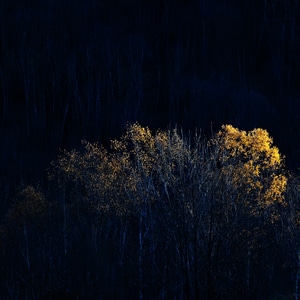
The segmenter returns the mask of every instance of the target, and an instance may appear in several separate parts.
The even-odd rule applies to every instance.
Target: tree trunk
[[[297,268],[296,272],[295,287],[295,300],[298,300],[299,298],[299,288],[300,272],[300,249],[298,249],[297,258]]]
[[[142,219],[142,211],[140,216],[139,233],[139,253],[138,257],[139,273],[139,299],[143,299],[143,271],[142,264],[143,246],[142,228],[143,217]]]

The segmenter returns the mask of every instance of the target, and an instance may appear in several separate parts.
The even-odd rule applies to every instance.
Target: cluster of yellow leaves
[[[266,130],[259,128],[248,132],[235,128],[231,125],[223,125],[222,130],[217,133],[215,141],[217,141],[223,151],[223,159],[227,160],[230,157],[243,157],[254,162],[259,162],[265,164],[265,166],[269,168],[276,167],[282,164],[282,158],[277,147],[273,145],[273,139],[271,138]]]
[[[47,207],[47,203],[43,194],[31,186],[29,186],[21,191],[19,195],[20,199],[14,206],[10,212],[7,217],[10,220],[14,220],[23,223],[28,219],[35,218],[40,215],[41,215],[45,212]]]
[[[284,195],[287,184],[287,178],[283,173],[283,157],[281,156],[277,147],[273,145],[273,140],[266,130],[258,128],[248,132],[235,128],[231,125],[223,125],[221,130],[219,131],[211,142],[211,144],[215,145],[219,154],[218,157],[222,165],[222,171],[225,176],[231,176],[233,185],[237,188],[243,188],[247,194],[254,198],[259,208],[265,208],[273,204],[278,203],[284,204]],[[229,173],[229,169],[234,171]]]
[[[96,144],[84,142],[84,149],[83,153],[74,150],[70,152],[64,151],[57,161],[53,163],[50,178],[57,178],[61,187],[65,187],[67,183],[83,185],[88,193],[89,198],[97,198],[95,202],[100,210],[107,210],[112,209],[116,212],[121,215],[125,214],[129,209],[133,210],[135,206],[144,201],[153,201],[159,192],[149,185],[155,176],[161,181],[163,186],[168,186],[170,180],[174,180],[174,170],[185,165],[185,161],[190,151],[176,130],[170,131],[157,131],[154,135],[148,127],[143,127],[137,123],[127,126],[126,132],[120,139],[111,141],[111,148],[109,152]]]
[[[264,196],[266,206],[270,205],[276,201],[284,204],[284,196],[283,192],[286,190],[287,186],[287,180],[286,176],[282,175],[283,174],[277,175],[272,174],[270,179],[270,183],[268,189],[266,190]]]
[[[284,203],[284,194],[287,183],[287,177],[282,173],[283,161],[277,147],[273,146],[273,141],[266,130],[256,129],[248,132],[239,130],[230,125],[223,125],[221,129],[209,143],[209,145],[214,145],[215,152],[203,151],[191,146],[176,129],[164,131],[159,130],[154,133],[147,127],[135,123],[128,126],[126,132],[120,139],[111,141],[111,149],[108,151],[96,144],[84,142],[84,152],[75,151],[65,152],[53,165],[52,174],[59,179],[62,187],[68,183],[83,185],[88,199],[94,199],[98,209],[103,211],[114,210],[118,215],[123,215],[135,209],[145,201],[153,202],[162,190],[167,195],[169,186],[176,187],[181,179],[178,190],[187,189],[182,185],[189,184],[186,174],[199,174],[204,172],[212,173],[201,177],[216,181],[220,173],[223,178],[223,184],[230,186],[230,191],[236,190],[240,200],[255,210],[264,208],[276,203]],[[217,153],[217,158],[221,163],[221,172],[215,170],[206,163],[212,160],[212,157],[216,158],[215,153]],[[201,156],[210,155],[209,159]],[[203,168],[202,172],[196,169]]]

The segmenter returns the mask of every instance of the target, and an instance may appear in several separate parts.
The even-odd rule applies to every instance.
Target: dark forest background
[[[199,128],[208,136],[223,124],[231,124],[239,128],[248,130],[259,127],[267,129],[282,153],[286,156],[286,167],[297,174],[299,166],[300,137],[300,4],[295,0],[236,1],[224,0],[163,0],[159,1],[137,0],[118,1],[76,0],[17,0],[13,1],[1,0],[0,5],[0,183],[1,192],[0,215],[3,219],[9,210],[21,185],[38,184],[46,187],[46,171],[52,160],[56,159],[60,148],[70,149],[80,146],[80,140],[96,141],[108,146],[110,139],[120,136],[128,122],[138,121],[154,130],[158,128],[165,129],[177,125],[186,132]]]
[[[38,1],[4,1],[0,3],[1,40],[0,54],[1,136],[1,179],[16,181],[39,177],[41,172],[57,154],[58,148],[73,147],[79,144],[81,139],[96,140],[104,143],[112,137],[119,136],[127,122],[138,121],[154,129],[158,127],[165,128],[176,123],[186,129],[202,128],[210,133],[211,124],[215,131],[225,122],[241,128],[250,129],[257,127],[267,128],[281,150],[286,156],[288,165],[296,170],[299,165],[299,105],[300,41],[299,6],[297,1],[156,1]]]

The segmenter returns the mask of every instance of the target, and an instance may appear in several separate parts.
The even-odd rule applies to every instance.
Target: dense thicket
[[[176,130],[151,132],[148,128],[133,123],[120,139],[111,141],[110,150],[93,143],[84,142],[82,149],[62,152],[57,160],[53,161],[49,170],[49,189],[44,193],[31,186],[23,187],[0,228],[0,263],[3,279],[0,284],[0,298],[7,299],[57,299],[58,295],[77,299],[298,299],[300,275],[299,222],[299,180],[285,171],[283,158],[265,130],[257,129],[248,132],[226,125],[208,141],[199,135],[185,136]]]

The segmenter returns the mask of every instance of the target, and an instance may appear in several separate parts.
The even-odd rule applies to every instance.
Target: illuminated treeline
[[[49,188],[42,193],[38,187],[27,186],[23,188],[1,225],[1,270],[4,279],[1,283],[1,297],[12,299],[39,299],[44,295],[76,295],[82,299],[242,299],[266,299],[280,295],[286,297],[299,294],[298,283],[300,274],[298,257],[299,249],[297,241],[299,234],[299,181],[285,170],[283,157],[266,130],[258,129],[246,132],[229,125],[223,126],[209,141],[198,133],[185,135],[178,129],[154,132],[136,123],[128,126],[126,132],[120,139],[112,140],[110,149],[84,141],[81,149],[62,152],[49,169]]]

